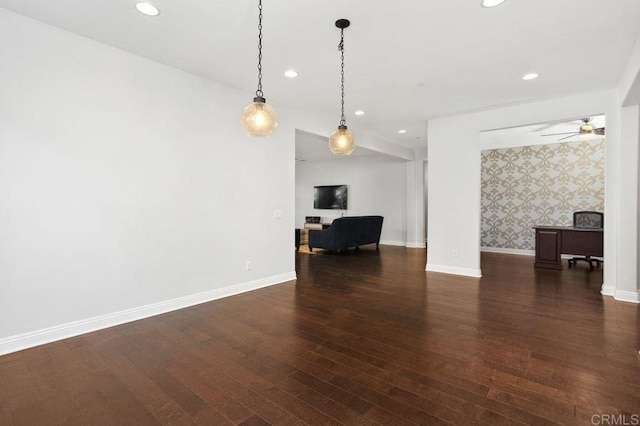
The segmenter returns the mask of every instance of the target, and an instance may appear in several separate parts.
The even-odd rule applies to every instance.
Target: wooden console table
[[[603,257],[603,229],[589,229],[570,227],[540,226],[535,226],[535,261],[534,266],[539,268],[562,269],[561,254],[570,254],[584,256],[588,256]]]
[[[331,223],[305,223],[304,226],[304,228],[308,229],[319,230],[326,229],[331,226]]]

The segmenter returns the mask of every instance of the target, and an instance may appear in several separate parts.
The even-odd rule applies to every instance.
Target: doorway
[[[573,212],[586,210],[604,212],[605,134],[605,115],[482,132],[480,136],[481,162],[481,251],[527,255],[533,256],[535,248],[534,226],[573,226]]]

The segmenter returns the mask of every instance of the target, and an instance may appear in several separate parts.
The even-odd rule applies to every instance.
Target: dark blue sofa
[[[323,230],[309,230],[308,242],[310,251],[314,248],[320,248],[328,250],[336,250],[347,249],[353,247],[357,248],[362,245],[375,243],[378,250],[383,220],[383,216],[354,216],[352,217],[344,217],[336,219],[332,222],[331,226]]]

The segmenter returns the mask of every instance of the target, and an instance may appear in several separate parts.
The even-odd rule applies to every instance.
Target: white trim
[[[432,272],[436,272],[449,274],[466,276],[478,278],[482,277],[481,269],[476,269],[456,267],[441,265],[431,264],[427,263],[425,270]]]
[[[615,287],[613,286],[609,286],[604,283],[603,283],[601,287],[601,294],[607,296],[615,296]]]
[[[535,250],[517,249],[506,248],[492,247],[481,247],[481,252],[499,253],[504,254],[508,254],[528,256],[535,256]]]
[[[427,246],[424,244],[416,243],[412,243],[401,241],[393,241],[383,240],[385,241],[380,241],[380,245],[384,245],[397,246],[411,248],[424,248]]]
[[[424,249],[426,246],[426,244],[416,243],[407,243],[406,246],[408,248],[419,248]]]
[[[380,244],[383,245],[400,246],[405,247],[406,245],[407,244],[403,241],[396,241],[382,240],[381,239]]]
[[[640,292],[636,291],[635,292],[631,291],[627,291],[617,290],[615,293],[614,299],[620,301],[635,303],[640,303]]]
[[[134,321],[218,299],[297,279],[295,271],[248,282],[234,285],[139,307],[47,328],[6,338],[0,340],[0,355],[18,351],[63,339]]]

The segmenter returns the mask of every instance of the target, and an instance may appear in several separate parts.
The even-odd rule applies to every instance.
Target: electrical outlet
[[[277,209],[275,210],[274,211],[274,218],[277,219],[282,219],[282,211],[281,209]]]
[[[458,250],[457,249],[453,249],[455,250],[452,250],[452,256],[455,258],[457,258],[459,253],[458,254]]]
[[[246,270],[248,271],[252,270],[252,263],[251,261],[247,261],[246,264]]]

